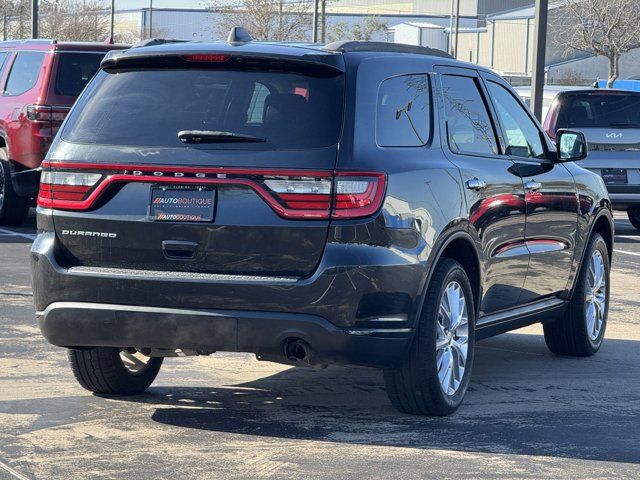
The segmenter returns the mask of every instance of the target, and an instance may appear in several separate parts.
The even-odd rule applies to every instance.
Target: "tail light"
[[[386,177],[383,173],[286,171],[272,170],[251,170],[232,168],[210,168],[110,165],[57,162],[44,162],[38,201],[38,206],[66,210],[87,210],[93,207],[96,201],[111,185],[133,182],[159,183],[193,185],[243,185],[251,188],[280,216],[290,219],[353,219],[373,215],[380,207],[384,197]]]
[[[371,215],[377,211],[381,205],[384,195],[386,178],[384,174],[379,173],[369,174],[363,174],[355,172],[336,172],[334,203],[332,217],[337,219],[356,218],[365,217]]]
[[[41,175],[41,181],[38,202],[38,206],[57,208],[72,208],[76,205],[86,200],[91,190],[102,178],[102,174],[98,173],[74,172],[43,171]]]
[[[66,117],[71,107],[60,106],[30,105],[27,108],[27,117],[29,121],[48,124],[48,126],[59,127]]]
[[[47,152],[52,141],[69,111],[70,107],[60,106],[28,105],[26,111],[26,116],[31,126],[31,132],[33,136],[41,139],[40,145],[41,153],[44,156]]]

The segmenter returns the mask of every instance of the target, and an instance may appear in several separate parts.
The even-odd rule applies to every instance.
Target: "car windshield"
[[[298,149],[327,147],[337,143],[342,124],[343,76],[332,72],[325,75],[309,75],[296,72],[256,70],[239,71],[233,70],[184,68],[166,69],[143,68],[131,70],[107,70],[100,73],[69,118],[62,137],[70,142],[162,147],[188,147],[198,142],[201,148],[280,149]],[[179,132],[224,132],[235,141],[209,141],[192,142],[179,139]],[[243,141],[243,139],[264,139],[264,141]]]
[[[627,92],[623,93],[597,92],[595,93],[570,93],[563,96],[556,128],[640,128],[640,93]]]

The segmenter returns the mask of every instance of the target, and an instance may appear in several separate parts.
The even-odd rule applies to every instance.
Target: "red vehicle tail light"
[[[332,183],[330,177],[314,179],[308,178],[290,179],[275,179],[269,178],[264,180],[265,186],[288,208],[294,210],[307,210],[323,212],[324,218],[328,218],[329,212],[331,205],[331,195]]]
[[[384,174],[378,173],[337,172],[335,183],[335,194],[332,218],[340,219],[351,218],[359,218],[371,215],[379,209],[384,198],[386,178]]]
[[[49,123],[53,126],[60,126],[69,112],[70,107],[62,106],[31,105],[30,105],[27,108],[27,117],[30,121],[37,122]]]
[[[198,185],[243,185],[252,189],[281,217],[292,219],[349,219],[366,217],[375,213],[381,206],[385,191],[386,175],[379,173],[279,170],[253,170],[234,168],[212,168],[91,164],[47,161],[43,163],[38,206],[67,210],[89,210],[110,185],[134,182]]]
[[[61,208],[73,206],[73,202],[81,202],[85,200],[92,189],[102,178],[102,173],[70,172],[45,171],[41,175],[41,183],[38,198],[38,205],[45,207],[56,207]]]

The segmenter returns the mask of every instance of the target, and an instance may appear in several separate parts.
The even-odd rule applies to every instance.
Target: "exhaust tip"
[[[304,363],[309,363],[309,359],[312,354],[312,350],[310,345],[306,342],[300,339],[294,338],[287,341],[285,345],[285,355],[287,359],[292,361]]]

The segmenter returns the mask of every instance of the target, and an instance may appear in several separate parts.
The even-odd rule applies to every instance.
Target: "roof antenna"
[[[232,44],[240,44],[252,42],[254,39],[244,28],[240,27],[233,27],[230,32],[227,39],[227,43]]]

